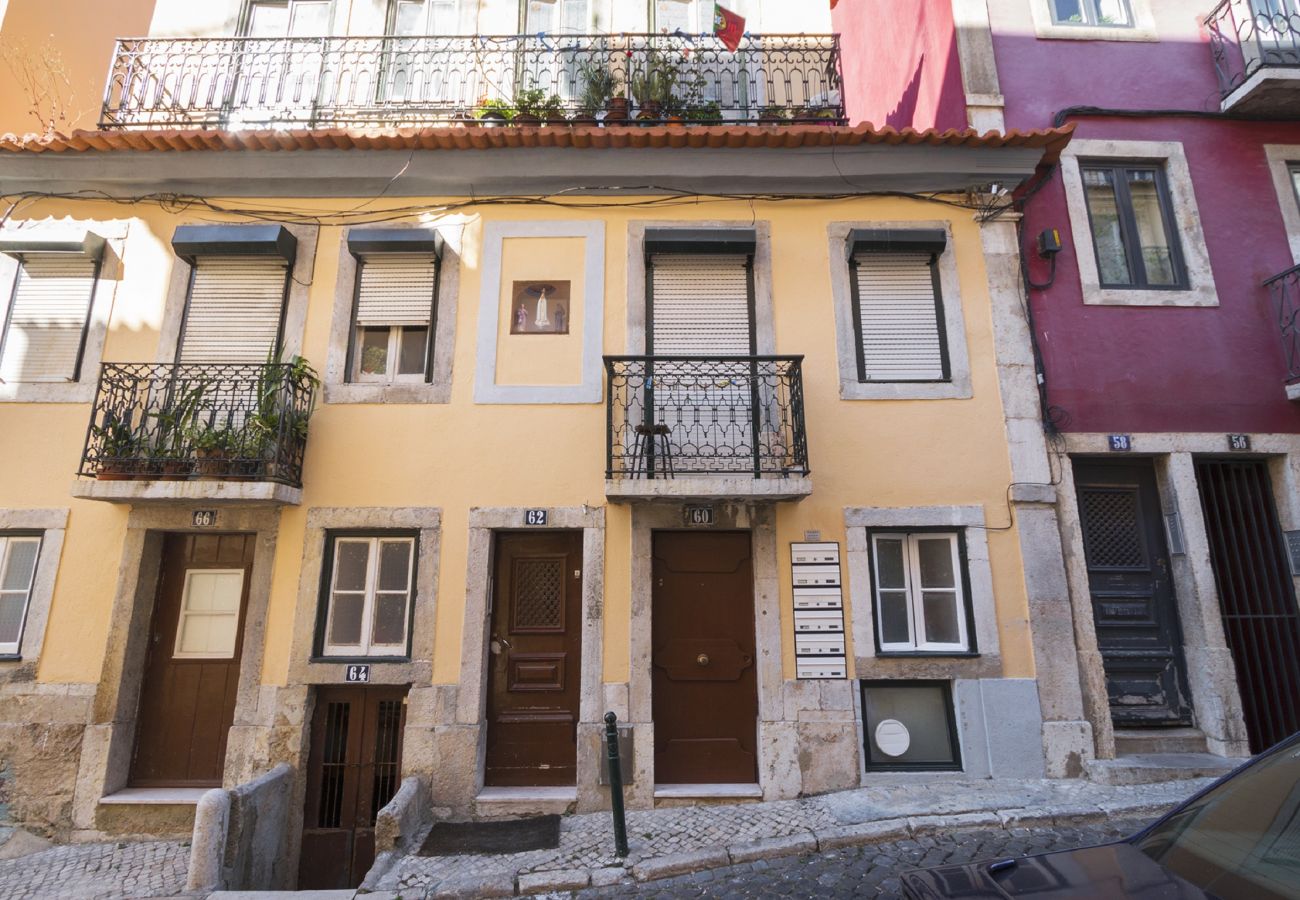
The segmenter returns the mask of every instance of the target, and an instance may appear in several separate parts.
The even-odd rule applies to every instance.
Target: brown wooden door
[[[658,532],[654,536],[652,640],[653,648],[653,716],[655,732],[655,778],[656,784],[757,783],[757,695],[754,611],[750,534],[746,532]]]
[[[298,890],[332,890],[358,887],[375,860],[374,824],[378,813],[392,798],[400,785],[402,735],[407,687],[371,687],[318,687],[312,719],[298,883]]]
[[[1267,462],[1249,459],[1197,459],[1195,466],[1226,641],[1233,657],[1251,752],[1261,752],[1300,729],[1300,611],[1288,562],[1286,538],[1279,524]]]
[[[576,785],[576,726],[578,721],[581,656],[581,588],[582,532],[525,533],[497,535],[489,659],[485,780],[487,786]]]
[[[256,536],[243,534],[166,534],[160,574],[144,670],[130,783],[134,786],[220,786],[228,735],[234,714],[242,649],[242,633]]]

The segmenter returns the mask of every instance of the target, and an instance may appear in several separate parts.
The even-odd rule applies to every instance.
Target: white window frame
[[[1159,38],[1149,0],[1127,0],[1132,25],[1112,25],[1060,23],[1054,20],[1054,5],[1051,0],[1022,0],[1028,3],[1032,13],[1036,37],[1041,39],[1157,42]]]
[[[21,591],[23,597],[22,612],[15,641],[0,642],[0,656],[8,657],[19,656],[32,603],[32,599],[41,565],[41,558],[43,538],[41,534],[21,533],[0,533],[0,577],[4,576],[14,544],[35,544],[36,550],[32,571],[29,576],[26,588]],[[0,589],[0,596],[21,592],[11,590]]]
[[[1181,142],[1075,140],[1062,153],[1061,163],[1074,249],[1085,305],[1197,307],[1218,307],[1219,300],[1186,155]],[[1141,161],[1163,166],[1174,225],[1180,241],[1188,287],[1180,290],[1160,289],[1102,288],[1080,165],[1080,158],[1100,162]]]
[[[239,644],[239,625],[243,604],[243,593],[247,586],[247,574],[244,569],[227,569],[195,568],[186,570],[180,607],[173,644],[173,659],[233,659]],[[195,574],[215,575],[226,574],[237,574],[241,577],[240,599],[234,613],[235,623],[235,643],[229,653],[217,653],[205,651],[183,651],[180,646],[187,619],[192,616],[213,617],[218,614],[207,612],[195,612],[188,609],[188,604],[192,579]],[[221,615],[231,615],[225,612]]]
[[[828,225],[828,245],[832,297],[835,316],[836,341],[841,400],[889,400],[968,399],[973,396],[971,372],[960,281],[956,258],[957,252],[950,223],[942,220],[916,220],[912,221],[867,221],[835,222]],[[940,299],[939,307],[948,356],[949,380],[934,382],[862,382],[858,380],[858,343],[850,268],[847,253],[850,236],[855,229],[918,230],[943,230],[946,235],[945,249],[937,258]]]
[[[356,325],[354,339],[356,348],[352,378],[355,383],[423,383],[427,380],[429,342],[433,337],[431,325],[415,326],[394,325],[388,326],[389,332],[387,354],[387,367],[384,373],[363,373],[362,368],[363,351],[362,336],[363,330],[386,327],[381,325]],[[423,357],[425,367],[418,373],[409,373],[401,374],[396,371],[398,367],[403,329],[408,328],[423,328],[426,332]]]
[[[379,658],[392,657],[405,658],[409,656],[411,640],[411,612],[414,599],[414,577],[418,545],[415,536],[387,535],[330,535],[331,566],[324,601],[327,605],[320,642],[320,657],[325,658]],[[403,612],[403,640],[400,644],[384,645],[372,645],[371,640],[376,602],[380,549],[383,543],[403,543],[409,546],[405,608]],[[356,644],[335,644],[330,642],[335,610],[334,597],[336,593],[363,594],[360,641]],[[368,553],[365,586],[362,591],[337,591],[336,586],[340,559],[339,546],[346,543],[359,543],[368,545]]]
[[[1290,175],[1293,169],[1300,170],[1300,144],[1267,144],[1264,148],[1270,171],[1278,197],[1279,205],[1288,238],[1293,264],[1300,265],[1300,197]]]
[[[967,624],[970,612],[968,596],[964,586],[965,570],[957,531],[872,531],[870,535],[873,566],[872,577],[872,599],[877,627],[877,640],[881,653],[968,653],[971,648]],[[918,545],[921,540],[933,540],[948,539],[953,564],[954,587],[940,589],[944,591],[952,590],[957,608],[957,620],[960,639],[957,643],[930,642],[924,639],[926,631]],[[885,643],[880,598],[881,592],[878,543],[882,540],[898,540],[903,543],[904,557],[905,592],[907,596],[909,641]],[[897,588],[888,588],[889,592],[896,592]]]
[[[1131,0],[1117,0],[1125,6],[1128,21],[1120,23],[1109,23],[1099,21],[1101,0],[1079,0],[1084,19],[1079,22],[1058,19],[1056,7],[1057,0],[1047,0],[1054,24],[1073,27],[1122,28],[1132,28],[1135,23]]]

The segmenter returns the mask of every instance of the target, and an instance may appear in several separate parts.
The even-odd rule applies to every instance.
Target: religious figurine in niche
[[[513,283],[512,300],[511,334],[569,334],[571,281],[517,281]]]

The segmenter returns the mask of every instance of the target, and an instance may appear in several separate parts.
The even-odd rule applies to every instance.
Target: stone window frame
[[[996,603],[983,506],[926,506],[922,507],[845,507],[844,515],[855,670],[857,678],[999,677],[1002,669]],[[871,530],[947,529],[964,534],[966,575],[969,592],[968,602],[973,630],[969,638],[976,650],[972,652],[881,652],[877,651],[874,597],[869,545]]]
[[[1214,277],[1185,151],[1182,142],[1151,141],[1074,140],[1062,153],[1061,166],[1073,243],[1085,305],[1192,307],[1218,307],[1219,303]],[[1102,288],[1080,167],[1080,159],[1138,161],[1162,165],[1173,217],[1172,229],[1179,237],[1188,288],[1180,290],[1158,289]]]
[[[319,226],[282,223],[297,240],[297,248],[284,307],[281,333],[283,358],[287,360],[302,353],[310,292],[313,285]],[[188,262],[173,253],[173,264],[167,290],[155,361],[160,364],[170,364],[176,361],[190,287],[192,267]],[[211,222],[179,221],[176,226],[191,224],[211,225]],[[255,224],[241,221],[223,224]]]
[[[13,532],[39,535],[41,539],[37,559],[34,579],[28,596],[25,619],[18,653],[0,655],[0,675],[12,671],[14,664],[22,664],[34,671],[42,648],[59,568],[69,514],[68,508],[47,508],[43,509],[0,509],[0,533]]]
[[[341,236],[326,365],[322,379],[324,403],[329,404],[445,404],[450,402],[455,348],[461,261],[458,240],[453,242],[445,229],[438,229],[444,240],[438,275],[432,368],[427,381],[360,382],[348,380],[347,363],[349,337],[352,331],[356,282],[359,272],[358,261],[348,249],[349,236],[353,228],[344,228]]]
[[[0,382],[0,402],[33,403],[92,403],[95,396],[107,333],[117,289],[122,277],[125,246],[130,224],[122,221],[71,220],[8,223],[3,232],[7,236],[59,239],[73,236],[79,240],[87,231],[105,239],[105,250],[96,281],[88,319],[78,378],[76,382]],[[13,256],[0,254],[0,323],[1,335],[9,312],[9,300],[20,263]]]
[[[1159,42],[1159,36],[1149,0],[1128,0],[1134,23],[1130,26],[1071,25],[1055,23],[1050,5],[1053,0],[1027,0],[1032,11],[1035,36],[1040,39],[1062,40],[1146,42]]]
[[[602,355],[604,335],[605,263],[606,228],[604,221],[541,220],[535,221],[487,222],[483,229],[481,252],[481,281],[478,316],[478,332],[473,401],[478,404],[595,404],[602,402],[604,393],[604,369]],[[504,242],[511,238],[580,238],[584,240],[584,274],[581,382],[577,384],[545,385],[503,385],[496,382]]]
[[[288,684],[331,684],[340,681],[341,667],[354,662],[370,663],[372,684],[426,684],[431,682],[441,554],[442,510],[434,507],[308,507],[292,640]],[[387,531],[417,534],[413,601],[410,612],[407,656],[329,657],[317,654],[317,639],[322,625],[321,604],[327,595],[322,586],[327,575],[324,566],[330,539],[341,534],[381,533]]]
[[[970,360],[956,255],[957,251],[950,222],[943,220],[911,220],[907,221],[870,221],[832,222],[828,227],[828,242],[841,400],[900,400],[969,399],[973,397]],[[940,382],[862,382],[858,380],[858,339],[854,321],[855,313],[847,254],[851,231],[857,229],[882,229],[907,231],[942,230],[946,236],[945,248],[936,260],[949,364],[950,379]]]
[[[1300,266],[1300,204],[1291,176],[1291,169],[1300,165],[1300,144],[1265,144],[1264,149],[1270,174],[1278,197],[1279,205],[1286,231],[1293,263]]]
[[[771,222],[766,220],[639,220],[628,223],[627,240],[627,308],[626,353],[630,355],[644,355],[646,351],[646,283],[647,277],[645,243],[647,229],[729,230],[740,229],[754,231],[756,244],[753,257],[754,327],[758,355],[775,355],[774,306],[771,237]]]

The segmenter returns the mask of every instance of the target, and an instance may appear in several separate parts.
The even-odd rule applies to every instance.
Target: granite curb
[[[622,882],[648,882],[758,860],[772,860],[864,845],[886,843],[943,832],[1084,825],[1122,818],[1147,818],[1163,814],[1173,803],[1155,804],[1146,802],[1131,804],[1114,803],[1031,809],[1020,808],[944,815],[913,816],[834,826],[746,843],[640,859],[625,868],[607,867],[591,870],[542,871],[518,874],[514,885],[519,896],[577,890],[592,886],[608,886]],[[427,895],[432,898],[461,897],[472,882],[489,892],[477,896],[504,896],[505,882],[501,875],[441,882]]]

